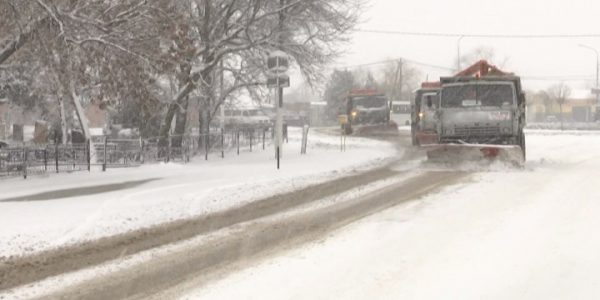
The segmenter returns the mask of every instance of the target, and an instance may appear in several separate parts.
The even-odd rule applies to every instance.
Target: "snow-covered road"
[[[315,243],[231,275],[219,281],[188,292],[183,298],[230,299],[596,299],[600,296],[600,198],[597,186],[600,182],[600,133],[529,131],[528,136],[528,162],[525,170],[498,168],[476,174],[472,181],[446,188],[443,192],[410,202],[362,220],[339,231],[319,243]]]
[[[391,143],[355,138],[348,139],[347,151],[340,154],[338,137],[322,134],[314,130],[309,134],[308,155],[300,155],[300,130],[290,129],[290,143],[285,145],[281,170],[276,170],[272,148],[243,153],[238,156],[230,152],[225,160],[214,156],[207,162],[200,158],[187,165],[173,164],[150,165],[129,169],[111,169],[105,173],[98,171],[53,175],[46,177],[32,177],[27,180],[17,178],[0,181],[0,259],[12,256],[19,256],[67,245],[114,235],[171,221],[222,211],[276,194],[303,188],[309,185],[351,174],[355,171],[373,168],[384,163],[385,159],[395,156],[397,151]],[[109,189],[95,194],[89,191]]]

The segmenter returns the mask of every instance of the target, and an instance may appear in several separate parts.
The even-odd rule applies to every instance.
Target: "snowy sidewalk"
[[[308,185],[332,179],[354,171],[368,169],[381,165],[385,159],[396,155],[397,150],[389,143],[359,138],[348,138],[346,152],[341,153],[339,149],[339,137],[325,135],[311,129],[307,155],[300,155],[300,131],[291,129],[290,143],[284,146],[281,170],[276,171],[272,148],[243,153],[239,156],[231,154],[225,159],[213,156],[208,162],[198,158],[188,165],[168,164],[150,165],[129,169],[112,169],[104,173],[97,171],[36,177],[27,180],[13,179],[0,181],[0,257],[30,253],[50,248],[116,234],[161,223],[224,210],[275,194],[302,188]]]

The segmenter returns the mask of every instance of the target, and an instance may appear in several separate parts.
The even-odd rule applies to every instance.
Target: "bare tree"
[[[177,109],[186,110],[186,99],[194,91],[198,89],[201,103],[200,107],[201,133],[206,129],[213,114],[229,95],[241,89],[247,90],[251,95],[259,93],[264,88],[267,53],[278,49],[288,53],[308,82],[313,84],[322,78],[321,68],[335,58],[340,53],[336,45],[347,40],[349,32],[356,25],[362,2],[358,0],[326,0],[244,1],[227,0],[223,1],[199,0],[179,1],[177,7],[180,11],[179,38],[190,39],[188,43],[182,43],[191,50],[173,49],[178,52],[182,51],[186,53],[176,64],[180,66],[179,90],[173,98],[161,129],[161,136],[164,142]],[[225,78],[222,93],[217,93],[217,77],[222,74]],[[176,135],[183,134],[180,125],[176,130]]]
[[[0,0],[0,65],[3,69],[28,65],[24,70],[30,70],[28,77],[42,79],[46,84],[43,92],[51,91],[59,105],[64,134],[70,109],[74,109],[79,117],[79,125],[88,137],[82,102],[96,101],[118,110],[133,106],[145,107],[148,114],[157,114],[162,106],[166,108],[159,134],[165,139],[175,118],[175,134],[184,134],[188,105],[192,97],[199,99],[200,128],[208,128],[208,123],[221,104],[243,90],[258,98],[265,93],[265,62],[268,52],[282,50],[288,53],[308,82],[315,83],[322,79],[322,67],[333,60],[339,53],[338,44],[345,42],[356,23],[362,6],[362,0],[286,0],[282,1],[238,0],[131,0],[115,1],[97,0],[81,1],[59,0]],[[173,83],[169,91],[164,89],[164,81]]]
[[[87,139],[90,135],[82,104],[83,99],[94,93],[103,95],[102,91],[114,92],[108,81],[125,79],[110,75],[115,69],[123,67],[122,62],[139,61],[147,65],[158,65],[157,61],[160,57],[157,37],[168,17],[158,1],[127,0],[118,2],[97,0],[85,1],[62,1],[34,0],[29,1],[1,0],[0,7],[1,18],[7,26],[0,30],[0,39],[4,41],[0,46],[0,64],[10,70],[13,66],[32,73],[27,76],[37,78],[48,83],[51,88],[39,92],[52,90],[59,104],[63,142],[66,142],[68,109],[64,98],[69,100],[78,117],[78,125]],[[112,57],[129,57],[116,66],[110,64],[116,61]],[[129,74],[128,78],[136,78],[140,74]],[[29,68],[20,68],[25,64]]]
[[[559,104],[560,116],[561,130],[565,129],[563,124],[564,120],[563,115],[563,106],[566,100],[571,94],[571,88],[563,82],[552,86],[548,89],[548,93],[554,101]]]
[[[418,87],[421,72],[409,64],[402,60],[388,62],[382,69],[381,72],[382,77],[380,87],[390,100],[398,100],[409,99],[412,91]]]

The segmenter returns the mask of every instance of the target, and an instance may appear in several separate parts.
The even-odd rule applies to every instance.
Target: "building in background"
[[[565,122],[577,122],[582,123],[595,121],[596,107],[596,101],[595,96],[591,95],[589,90],[573,90],[570,96],[565,101],[562,107],[562,117]],[[527,94],[528,116],[528,122],[560,122],[560,105],[543,93]]]

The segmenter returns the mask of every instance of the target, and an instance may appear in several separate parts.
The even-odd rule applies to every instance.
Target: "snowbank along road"
[[[487,166],[483,173],[479,166],[461,165],[459,169],[422,164],[423,154],[408,148],[406,132],[393,138],[398,148],[397,156],[377,163],[358,161],[364,165],[357,170],[353,167],[317,179],[300,181],[299,187],[272,191],[271,195],[217,209],[204,214],[143,227],[56,247],[42,247],[43,251],[32,251],[26,255],[3,257],[0,267],[0,286],[5,297],[28,298],[88,298],[92,299],[137,298],[270,298],[354,298],[384,297],[439,298],[445,295],[432,293],[428,285],[433,282],[454,292],[456,297],[510,296],[511,294],[495,294],[493,286],[481,286],[488,294],[464,294],[457,290],[452,273],[462,272],[473,277],[473,261],[488,262],[476,249],[489,248],[488,256],[499,253],[495,246],[505,245],[504,253],[511,253],[502,239],[511,234],[522,236],[526,231],[505,229],[504,235],[486,235],[509,223],[523,207],[539,210],[528,194],[555,195],[556,191],[546,191],[545,181],[569,169],[578,170],[577,164],[598,164],[596,155],[571,156],[583,145],[600,148],[600,136],[541,132],[530,132],[530,159],[524,171],[499,165]],[[5,200],[10,202],[27,200],[27,196],[15,194]],[[385,147],[385,142],[360,141],[371,147]],[[321,136],[322,148],[335,147],[325,136]],[[380,157],[390,156],[391,150],[375,153]],[[539,146],[554,140],[552,149]],[[139,180],[157,181],[149,176]],[[321,244],[306,243],[317,239]],[[529,235],[517,240],[528,241]],[[407,274],[419,275],[415,280]],[[530,262],[523,257],[520,263]]]

